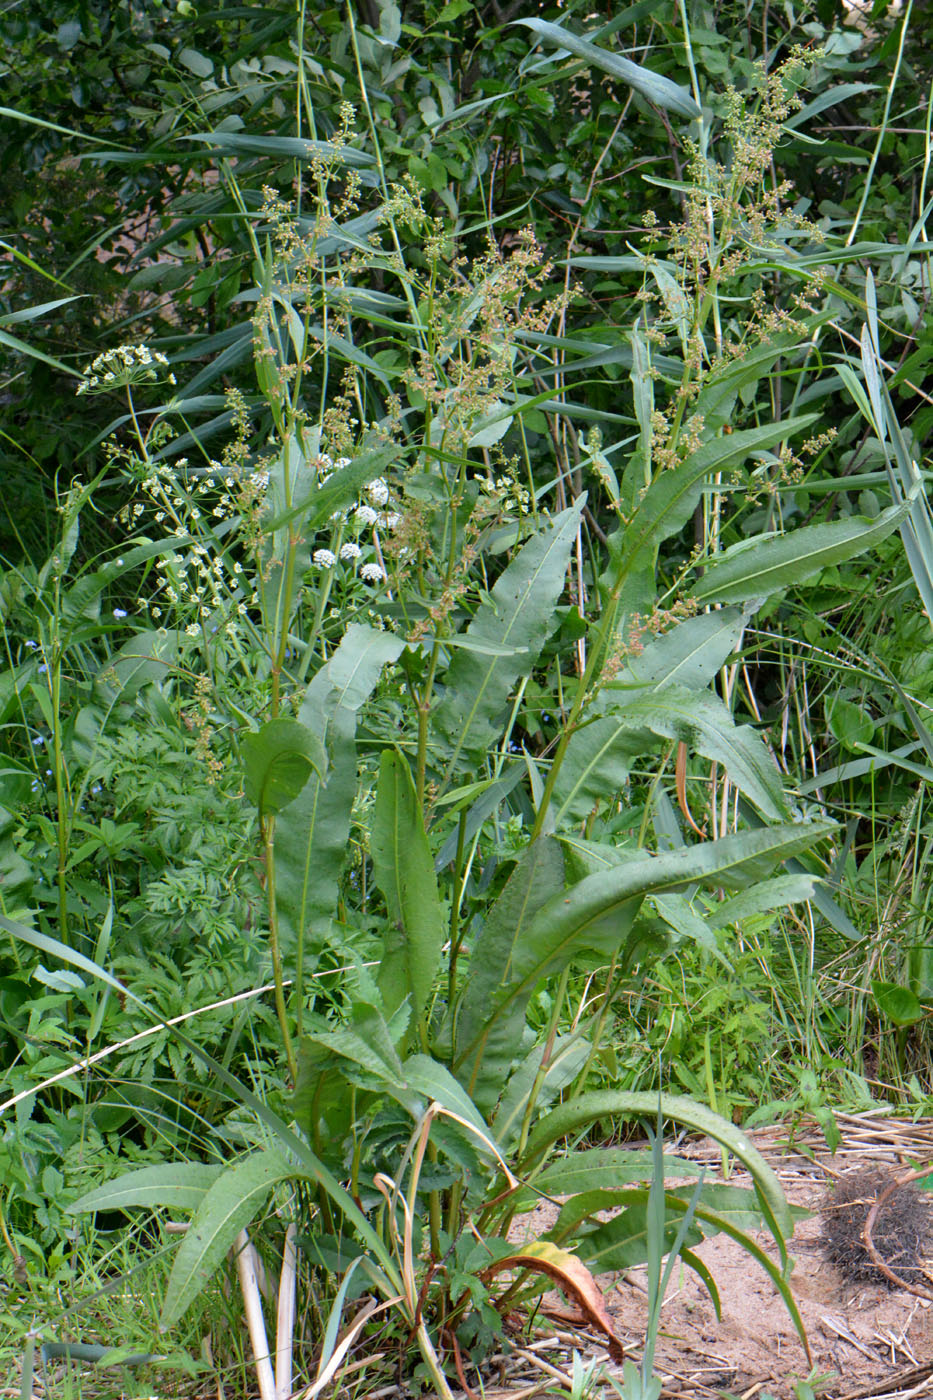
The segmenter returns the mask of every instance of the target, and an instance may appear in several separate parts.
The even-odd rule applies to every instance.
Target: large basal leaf
[[[553,1143],[585,1126],[602,1119],[642,1117],[654,1120],[660,1110],[663,1117],[691,1130],[707,1135],[735,1156],[746,1168],[751,1176],[763,1215],[785,1258],[784,1241],[793,1231],[793,1218],[778,1178],[760,1153],[740,1129],[702,1104],[688,1097],[649,1092],[600,1091],[585,1094],[553,1109],[532,1131],[519,1167],[524,1176],[544,1159]]]
[[[299,794],[313,771],[319,778],[323,776],[326,763],[324,747],[320,738],[298,720],[287,716],[279,716],[265,723],[259,731],[246,734],[240,743],[244,770],[244,788],[246,796],[262,816],[278,812]]]
[[[860,517],[804,527],[777,538],[740,543],[727,550],[706,566],[703,576],[693,587],[691,595],[704,603],[739,602],[752,597],[765,597],[778,590],[797,584],[828,566],[840,563],[875,547],[896,529],[910,512],[910,502],[887,508],[874,520]]]
[[[454,1072],[480,1110],[488,1115],[500,1096],[509,1068],[519,1052],[524,1026],[524,1005],[516,999],[502,1016],[490,1020],[490,1013],[503,984],[508,985],[514,947],[524,936],[537,911],[563,888],[563,858],[558,843],[543,837],[525,850],[493,907],[471,951],[470,973],[457,1017]]]
[[[565,50],[627,84],[658,106],[688,118],[700,118],[701,110],[688,90],[665,77],[574,34],[559,24],[539,19],[521,19],[513,22],[528,27],[544,42]]]
[[[80,1197],[66,1208],[71,1213],[104,1210],[121,1210],[134,1207],[181,1209],[197,1210],[207,1191],[225,1169],[220,1165],[169,1162],[136,1170],[109,1181]]]
[[[585,500],[584,496],[540,531],[523,547],[496,582],[489,602],[482,603],[465,635],[480,647],[488,640],[491,644],[525,649],[512,655],[483,655],[480,650],[457,650],[444,676],[445,694],[433,717],[434,730],[443,736],[453,751],[446,768],[453,773],[461,753],[478,754],[499,736],[510,693],[519,677],[529,674],[554,623],[554,610],[564,586],[565,573]]]
[[[620,1148],[594,1148],[576,1151],[549,1164],[534,1179],[534,1186],[550,1195],[570,1196],[598,1190],[612,1190],[624,1185],[651,1180],[654,1162],[651,1150]],[[700,1176],[702,1169],[700,1164],[672,1154],[663,1154],[662,1159],[667,1177],[683,1177]]]
[[[371,850],[375,880],[386,901],[387,917],[378,982],[389,1018],[408,997],[413,1020],[420,1021],[431,995],[444,941],[444,927],[433,862],[425,831],[423,816],[407,761],[396,751],[383,752],[371,833]]]
[[[716,1197],[716,1187],[705,1187],[694,1212],[696,1226],[688,1230],[688,1244],[697,1243],[697,1235],[709,1236],[721,1232],[726,1234],[744,1249],[765,1272],[781,1296],[805,1349],[809,1353],[808,1340],[802,1319],[784,1274],[748,1231],[759,1229],[761,1221],[757,1213],[746,1205],[739,1205],[731,1195]],[[641,1194],[644,1203],[637,1202],[584,1238],[575,1250],[596,1273],[621,1270],[642,1262],[647,1254],[646,1216],[648,1192],[644,1190]],[[688,1210],[688,1200],[669,1191],[665,1196],[666,1208],[674,1222]],[[603,1198],[602,1206],[611,1205],[611,1193],[593,1193]],[[718,1188],[728,1193],[734,1192],[736,1188]],[[709,1205],[703,1200],[712,1191]],[[596,1203],[590,1203],[589,1210],[597,1209]],[[720,1199],[725,1208],[716,1208]]]
[[[653,856],[629,855],[617,866],[592,874],[573,887],[552,896],[531,917],[513,921],[513,934],[496,938],[496,957],[475,958],[474,976],[483,978],[482,996],[472,996],[472,982],[468,987],[471,1016],[458,1027],[457,1075],[480,1103],[471,1080],[477,1080],[487,1052],[501,1074],[509,1044],[515,1045],[529,997],[541,978],[557,974],[585,949],[611,955],[623,950],[645,896],[698,883],[740,888],[760,880],[780,862],[806,849],[835,829],[831,822],[812,822],[763,828]]]
[[[268,1150],[255,1153],[225,1171],[212,1185],[201,1202],[179,1247],[167,1285],[160,1321],[161,1328],[167,1328],[179,1319],[200,1294],[240,1233],[256,1215],[277,1183],[305,1174],[276,1151]]]
[[[276,903],[282,947],[289,956],[302,934],[316,935],[318,947],[325,941],[337,902],[340,874],[346,857],[352,807],[357,787],[356,725],[359,709],[377,684],[384,667],[397,659],[405,643],[391,634],[355,624],[350,626],[336,652],[310,683],[298,717],[301,723],[322,739],[329,759],[326,780],[313,773],[298,796],[278,814],[274,839],[276,870]]]

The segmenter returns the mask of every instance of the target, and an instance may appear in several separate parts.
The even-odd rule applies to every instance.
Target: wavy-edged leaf
[[[726,607],[683,620],[668,632],[646,644],[640,655],[633,657],[601,691],[596,703],[602,708],[618,700],[617,692],[647,687],[657,691],[670,683],[690,689],[705,688],[733,653],[737,651],[753,608]]]
[[[458,650],[444,676],[445,694],[433,717],[435,731],[443,735],[452,749],[446,772],[453,773],[461,753],[481,753],[498,736],[510,693],[519,676],[529,675],[554,623],[554,610],[564,585],[564,577],[585,500],[583,496],[525,544],[492,587],[491,601],[482,603],[466,631],[468,638],[478,645],[488,640],[498,646],[524,647],[526,651],[510,656],[484,655],[480,652]]]
[[[159,1164],[126,1173],[84,1194],[65,1208],[70,1213],[103,1210],[122,1210],[133,1207],[160,1207],[195,1210],[199,1207],[206,1193],[225,1169],[222,1165],[212,1165],[180,1162]]]
[[[223,1172],[205,1194],[178,1249],[167,1285],[159,1325],[164,1329],[176,1322],[201,1293],[242,1230],[252,1221],[277,1183],[303,1175],[300,1169],[275,1150],[264,1150],[253,1154]]]
[[[658,106],[690,119],[701,117],[701,110],[688,90],[667,78],[576,35],[557,23],[538,19],[520,19],[513,22],[529,28],[544,42],[565,50],[581,59],[629,85]]]
[[[371,835],[371,850],[375,880],[385,897],[389,923],[384,935],[378,982],[389,1018],[408,997],[413,1019],[419,1021],[431,995],[444,941],[444,926],[433,862],[425,831],[423,816],[407,761],[397,751],[383,751]]]
[[[570,739],[553,789],[552,812],[556,829],[582,821],[600,804],[611,803],[628,778],[634,756],[631,731],[612,717],[606,716],[580,728]]]
[[[746,541],[731,547],[706,566],[703,576],[693,586],[690,595],[705,603],[740,602],[754,596],[765,597],[776,591],[799,583],[825,567],[843,562],[876,546],[901,525],[909,513],[912,501],[888,508],[875,519],[860,517],[803,527],[776,538]]]
[[[739,923],[754,915],[813,899],[819,880],[817,876],[808,872],[781,875],[756,885],[712,906],[707,913],[706,922],[710,928],[718,928],[730,923]]]
[[[810,413],[781,423],[715,438],[701,445],[677,466],[658,473],[645,492],[642,481],[625,476],[623,484],[623,506],[630,514],[629,522],[609,537],[610,564],[599,581],[603,591],[618,595],[623,620],[634,612],[647,612],[655,598],[655,565],[659,545],[685,525],[700,499],[705,481],[711,475],[740,465],[753,453],[767,450],[784,439],[814,424],[817,416]]]
[[[631,695],[617,704],[609,717],[621,730],[645,730],[669,740],[683,742],[689,749],[723,765],[734,785],[766,816],[773,819],[787,818],[788,808],[779,771],[764,742],[751,726],[737,725],[725,704],[709,690],[693,691],[678,686],[668,685],[647,695]]]
[[[569,1035],[556,1037],[543,1075],[538,1079],[548,1046],[543,1043],[535,1047],[510,1076],[496,1110],[493,1125],[504,1147],[509,1148],[517,1142],[530,1096],[537,1084],[534,1111],[540,1114],[585,1067],[592,1043],[580,1029]]]
[[[546,1166],[534,1179],[534,1187],[551,1195],[575,1195],[597,1190],[613,1190],[621,1186],[651,1180],[654,1165],[652,1150],[620,1148],[594,1148],[576,1151]],[[666,1175],[673,1177],[690,1177],[702,1175],[702,1164],[671,1154],[663,1154],[662,1161]]]

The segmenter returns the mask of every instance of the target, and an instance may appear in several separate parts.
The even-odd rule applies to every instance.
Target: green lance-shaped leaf
[[[738,602],[756,596],[765,597],[778,590],[797,584],[825,567],[840,563],[873,548],[896,529],[910,512],[911,500],[884,510],[876,519],[861,517],[804,527],[776,538],[741,543],[727,550],[705,568],[704,576],[691,589],[692,596],[705,603]]]
[[[391,1017],[407,997],[410,1002],[412,1017],[416,1023],[421,1018],[430,997],[444,939],[442,914],[431,853],[426,836],[422,811],[407,762],[399,752],[383,752],[371,836],[371,848],[375,880],[385,898],[389,922],[385,935],[378,984],[384,1000],[386,1017]]]
[[[834,829],[832,822],[811,822],[763,828],[653,856],[639,855],[588,876],[570,889],[556,893],[528,917],[513,920],[512,933],[496,928],[495,957],[479,958],[479,942],[474,953],[474,976],[482,985],[482,1001],[469,984],[459,1025],[455,1071],[479,1104],[480,1097],[473,1084],[490,1079],[493,1066],[501,1073],[510,1044],[515,1047],[531,993],[543,977],[557,974],[583,949],[612,954],[624,948],[643,900],[649,894],[679,889],[698,882],[741,888],[764,878],[776,864],[810,847]],[[526,874],[520,866],[513,879]]]
[[[492,601],[481,604],[465,635],[479,650],[457,649],[444,678],[446,692],[433,717],[435,731],[444,737],[453,750],[447,769],[452,772],[461,753],[479,754],[498,736],[510,692],[518,678],[530,674],[554,621],[554,610],[564,585],[565,572],[585,500],[584,496],[539,532],[524,546],[498,579],[491,593]],[[496,647],[515,647],[515,654],[482,654],[482,644],[488,641]]]
[[[263,1205],[274,1185],[305,1174],[275,1150],[256,1152],[225,1171],[211,1186],[198,1207],[178,1250],[167,1285],[160,1321],[161,1328],[166,1329],[179,1319],[200,1294],[234,1243],[239,1233],[251,1222]]]
[[[297,797],[313,772],[322,777],[327,764],[322,740],[296,718],[280,716],[263,725],[258,732],[246,734],[242,739],[241,748],[244,770],[244,787],[247,798],[263,816],[276,813]]]
[[[568,51],[577,57],[631,86],[648,100],[665,109],[687,118],[699,118],[702,111],[687,89],[641,65],[637,64],[574,34],[559,24],[534,18],[514,21],[529,28],[544,42]]]
[[[644,613],[653,605],[655,594],[655,567],[659,544],[685,526],[700,499],[705,481],[710,475],[739,466],[754,452],[764,451],[816,422],[816,415],[804,415],[781,423],[713,439],[703,444],[677,466],[658,473],[640,500],[630,521],[611,536],[609,543],[610,565],[600,579],[600,587],[606,593],[617,592],[623,622],[634,612]]]
[[[713,906],[706,915],[706,923],[711,928],[719,928],[731,923],[740,923],[752,916],[780,908],[787,908],[790,904],[813,899],[819,878],[808,872],[781,875],[765,881]]]
[[[750,1173],[765,1220],[783,1250],[783,1241],[793,1230],[792,1216],[778,1178],[748,1137],[739,1128],[704,1105],[684,1096],[660,1094],[660,1111],[664,1118],[710,1137],[738,1159]],[[546,1156],[551,1145],[563,1137],[601,1119],[643,1117],[654,1120],[659,1110],[659,1095],[654,1092],[599,1091],[585,1094],[552,1109],[531,1132],[520,1165],[522,1175],[531,1172]]]
[[[640,746],[633,744],[630,732],[611,717],[605,717],[581,728],[570,739],[555,785],[552,800],[552,810],[556,829],[583,821],[596,806],[612,800],[627,779],[632,761]]]
[[[133,1171],[107,1182],[82,1196],[66,1208],[71,1213],[102,1210],[122,1210],[133,1207],[161,1207],[196,1210],[200,1205],[206,1193],[224,1169],[221,1165],[209,1165],[183,1162],[161,1164]]]
[[[602,690],[594,703],[601,709],[609,709],[618,702],[618,692],[637,692],[641,688],[660,690],[671,683],[692,690],[704,689],[738,647],[753,608],[725,607],[685,619],[661,636],[647,643],[640,654],[632,658]]]
[[[336,906],[339,878],[346,856],[352,807],[357,787],[356,725],[359,709],[374,689],[385,666],[397,659],[405,643],[391,634],[351,624],[336,652],[310,683],[297,719],[323,741],[329,761],[325,780],[314,771],[299,794],[277,817],[274,841],[276,869],[276,898],[282,947],[288,953],[312,926],[320,937],[328,928]]]
[[[515,944],[521,940],[536,912],[563,889],[564,874],[563,857],[558,843],[546,837],[535,842],[523,852],[471,950],[471,969],[458,1014],[454,1066],[457,1077],[482,1112],[490,1113],[500,1095],[509,1068],[519,1051],[524,1027],[525,1004],[517,998],[502,1016],[490,1020],[490,1010],[502,984],[510,981],[510,965]]]

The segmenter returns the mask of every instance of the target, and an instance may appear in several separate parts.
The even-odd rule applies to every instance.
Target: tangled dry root
[[[877,1266],[866,1249],[863,1234],[869,1212],[878,1198],[902,1174],[883,1167],[848,1172],[838,1179],[821,1209],[823,1254],[840,1272],[847,1281],[880,1283],[890,1288],[897,1286]],[[893,1193],[880,1208],[872,1227],[872,1240],[877,1253],[891,1271],[909,1284],[921,1284],[925,1277],[922,1266],[933,1225],[933,1212],[928,1194],[907,1184]]]

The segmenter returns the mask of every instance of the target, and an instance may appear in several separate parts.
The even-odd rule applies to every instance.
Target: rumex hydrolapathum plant
[[[458,1313],[468,1292],[449,1262],[472,1214],[490,1234],[505,1232],[520,1200],[514,1181],[574,1198],[550,1247],[577,1247],[597,1270],[622,1260],[646,1199],[637,1184],[619,1183],[617,1158],[595,1164],[603,1205],[622,1204],[635,1214],[606,1232],[589,1229],[591,1206],[547,1160],[556,1138],[601,1118],[653,1111],[645,1096],[587,1094],[586,1077],[616,991],[669,946],[664,927],[698,938],[683,886],[757,886],[772,865],[807,848],[827,826],[797,823],[759,736],[734,723],[707,683],[736,643],[744,617],[731,612],[689,683],[677,688],[667,646],[704,624],[694,601],[658,595],[658,547],[679,537],[709,482],[809,425],[799,418],[722,434],[747,368],[744,358],[702,360],[697,337],[712,312],[700,303],[684,343],[694,386],[653,413],[648,355],[636,367],[641,447],[622,476],[597,615],[562,682],[557,745],[548,752],[513,751],[515,716],[565,603],[567,564],[581,537],[584,496],[565,503],[537,478],[521,432],[522,333],[544,335],[551,311],[530,239],[511,260],[494,251],[464,263],[405,188],[384,205],[385,244],[319,260],[332,223],[319,211],[304,229],[268,198],[269,250],[257,240],[254,339],[261,404],[233,401],[234,431],[225,457],[150,468],[143,443],[145,518],[181,531],[159,571],[162,596],[189,648],[207,668],[232,654],[244,683],[223,698],[247,731],[240,739],[247,796],[257,811],[276,1006],[297,1130],[255,1109],[285,1150],[256,1151],[188,1199],[198,1213],[174,1268],[165,1317],[174,1318],[270,1193],[285,1208],[285,1182],[307,1173],[311,1238],[322,1251],[349,1228],[379,1263],[375,1284],[414,1330]],[[648,817],[629,847],[577,838],[593,779],[651,753],[645,732],[717,757],[761,818],[761,825],[656,855],[648,850]],[[666,1101],[672,1118],[713,1132],[754,1168],[759,1208],[783,1249],[788,1220],[779,1189],[738,1132],[693,1104]],[[343,875],[359,780],[359,746],[379,757],[369,825],[368,910]],[[559,1019],[571,968],[595,962],[610,968],[596,1014],[561,1036]],[[315,958],[338,953],[348,960],[340,991],[327,1009],[311,997]],[[366,298],[389,278],[397,291],[388,345],[366,327]],[[513,846],[496,848],[487,825],[513,793],[528,822]],[[542,1041],[531,1044],[528,1007],[542,981],[556,982],[555,1012]],[[641,649],[647,680],[629,667],[650,617],[680,624]],[[195,680],[188,712],[206,743],[207,691]],[[711,1229],[727,1228],[710,1194],[697,1215]],[[392,724],[372,725],[372,697],[392,703]],[[406,261],[398,231],[426,235]],[[684,1218],[688,1204],[674,1196],[669,1224]],[[769,371],[769,346],[755,372]]]

